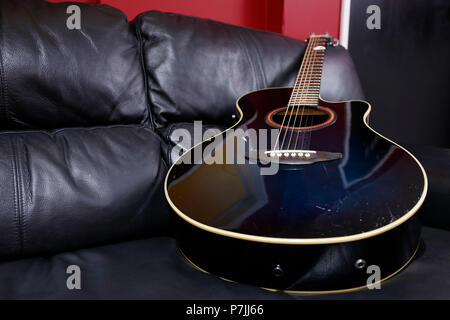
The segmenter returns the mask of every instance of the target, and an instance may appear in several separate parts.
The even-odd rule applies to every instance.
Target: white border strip
[[[341,0],[341,5],[340,26],[340,32],[339,37],[340,43],[344,48],[348,49],[349,30],[350,24],[350,18],[351,0]]]

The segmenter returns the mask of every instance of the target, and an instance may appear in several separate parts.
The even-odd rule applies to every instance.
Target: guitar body
[[[262,175],[260,170],[268,165],[249,161],[239,164],[202,163],[192,164],[193,154],[202,152],[216,140],[216,154],[226,154],[235,148],[231,142],[243,138],[230,133],[232,129],[273,129],[277,122],[267,116],[288,104],[292,87],[258,90],[245,95],[236,102],[241,117],[237,124],[215,138],[204,142],[187,151],[169,170],[165,185],[166,196],[177,217],[177,239],[179,247],[188,260],[200,269],[228,280],[246,283],[266,288],[296,292],[330,292],[365,287],[370,275],[380,272],[379,279],[384,280],[397,273],[412,259],[419,245],[420,227],[414,215],[424,200],[427,188],[427,179],[423,167],[409,152],[371,129],[367,123],[370,105],[363,101],[331,102],[319,100],[319,107],[328,112],[332,121],[324,121],[325,125],[310,126],[308,130],[294,130],[295,138],[310,150],[328,151],[342,156],[333,160],[297,165],[280,165],[276,174]]]

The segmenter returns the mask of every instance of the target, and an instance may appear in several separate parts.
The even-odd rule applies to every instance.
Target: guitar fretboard
[[[311,35],[303,59],[293,90],[289,103],[289,106],[318,106],[319,97],[323,64],[326,47],[330,37],[327,35]]]

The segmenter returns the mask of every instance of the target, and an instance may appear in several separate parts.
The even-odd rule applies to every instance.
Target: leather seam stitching
[[[8,135],[13,134],[41,133],[49,135],[53,135],[61,132],[70,131],[90,131],[107,129],[124,128],[134,128],[139,129],[143,128],[147,130],[148,126],[144,124],[116,124],[118,125],[103,126],[81,127],[75,127],[61,128],[50,130],[13,130],[0,132],[0,136],[6,134]]]
[[[262,84],[263,89],[264,88],[268,87],[267,82],[266,76],[263,67],[263,62],[261,56],[260,51],[257,44],[256,43],[253,36],[249,30],[245,30],[247,33],[253,44],[253,46],[252,46],[255,50],[255,55],[257,59],[254,60],[257,61],[259,73],[259,77],[257,77],[261,80]]]
[[[170,136],[174,127],[174,124],[170,124],[168,129],[168,133],[166,135],[166,139],[168,146],[167,150],[165,152],[167,160],[163,156],[162,159],[166,167],[167,170],[169,166],[169,164],[165,162],[167,162],[172,163],[170,155],[171,153],[172,148],[170,146],[171,143]],[[159,132],[158,135],[160,136]]]
[[[259,81],[255,66],[251,59],[250,54],[244,42],[244,40],[241,31],[237,32],[237,33],[239,37],[239,44],[241,48],[245,53],[245,55],[249,64],[253,71],[253,77],[256,84],[257,85],[253,88],[255,89],[259,88],[257,86]]]
[[[137,37],[138,43],[138,48],[140,60],[142,74],[143,76],[145,95],[149,120],[152,129],[155,130],[155,125],[152,112],[151,103],[151,94],[149,88],[147,76],[146,67],[144,56],[144,50],[143,46],[144,46],[143,40],[140,28],[141,22],[141,16],[138,16],[137,20],[135,24],[135,29]]]
[[[27,223],[25,209],[25,205],[26,187],[24,182],[25,174],[23,164],[24,165],[22,148],[23,144],[22,137],[20,137],[21,144],[16,143],[16,150],[17,172],[18,179],[19,201],[20,215],[21,227],[22,249],[23,254],[26,250],[26,235]]]
[[[2,50],[0,50],[0,82],[1,80],[0,93],[1,97],[0,98],[0,123],[4,121],[5,122],[6,122],[7,114],[6,106],[4,101],[5,99],[4,97],[6,96],[4,86],[5,81],[4,80],[4,76],[3,59]]]
[[[174,128],[175,124],[173,123],[171,124],[169,124],[169,126],[166,136],[166,140],[169,144],[170,143],[174,144],[171,139],[172,138],[170,138]]]
[[[3,117],[4,122],[8,124],[8,114],[9,116],[8,109],[8,97],[7,99],[8,86],[5,73],[3,54],[3,50],[0,50],[0,79],[1,83],[0,88],[1,95],[0,106],[1,106],[0,111],[0,124]],[[3,24],[0,24],[0,42],[1,46],[0,47],[3,48],[3,41],[4,35],[3,28]],[[1,10],[0,13],[0,19],[2,15],[2,14]]]
[[[17,161],[16,152],[13,139],[9,136],[11,151],[12,172],[14,188],[13,187],[14,193],[14,222],[16,226],[15,231],[16,236],[16,240],[19,245],[19,255],[23,254],[23,241],[21,209],[21,201],[19,180],[18,171],[18,165]]]

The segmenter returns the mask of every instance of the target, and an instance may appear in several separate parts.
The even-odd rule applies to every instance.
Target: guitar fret
[[[305,51],[301,67],[296,79],[290,99],[289,105],[293,103],[298,104],[312,106],[317,106],[319,98],[321,81],[322,76],[324,56],[325,54],[324,50],[313,50],[318,46],[326,47],[324,38],[315,38],[309,42]]]

